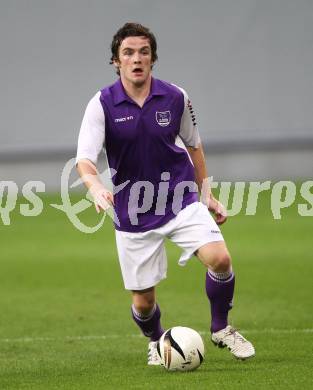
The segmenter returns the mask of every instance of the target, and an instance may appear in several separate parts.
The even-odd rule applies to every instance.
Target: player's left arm
[[[215,219],[218,224],[221,224],[225,222],[227,218],[226,209],[213,195],[211,191],[202,144],[197,127],[195,114],[191,103],[186,92],[181,88],[179,88],[184,96],[184,107],[179,134],[189,154],[195,169],[195,178],[200,194],[200,200],[207,205],[208,209],[215,215]]]
[[[207,205],[208,209],[215,215],[215,219],[217,224],[222,224],[227,220],[227,215],[225,207],[216,199],[212,193],[210,186],[205,159],[203,148],[201,142],[200,142],[197,147],[187,147],[188,152],[193,163],[195,171],[195,178],[198,189],[200,193],[200,199],[203,203]]]

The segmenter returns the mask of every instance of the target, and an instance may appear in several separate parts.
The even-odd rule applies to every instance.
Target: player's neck
[[[151,83],[151,74],[150,76],[143,84],[139,85],[137,85],[121,77],[121,81],[125,90],[126,94],[133,100],[141,107],[142,107],[147,97],[148,97],[150,93]]]

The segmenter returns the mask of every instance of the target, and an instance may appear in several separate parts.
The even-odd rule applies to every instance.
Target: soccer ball
[[[178,326],[166,330],[158,342],[157,347],[158,353],[161,359],[161,363],[168,371],[189,371],[194,370],[199,367],[203,360],[204,356],[204,344],[202,338],[198,332],[190,328]]]

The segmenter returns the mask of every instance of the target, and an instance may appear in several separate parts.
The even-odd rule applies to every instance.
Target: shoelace
[[[234,346],[236,343],[236,341],[241,341],[239,342],[245,343],[246,341],[246,339],[242,336],[240,335],[238,331],[240,330],[232,327],[231,327],[227,333],[226,332],[226,336],[230,336],[233,335],[234,339]]]

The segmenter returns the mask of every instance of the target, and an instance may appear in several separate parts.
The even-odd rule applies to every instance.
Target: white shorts
[[[125,232],[116,230],[116,238],[119,260],[125,287],[128,290],[143,290],[154,286],[163,279],[166,279],[167,267],[167,260],[164,242],[165,238],[168,238],[184,250],[179,260],[178,264],[184,266],[197,250],[206,243],[224,240],[219,228],[205,205],[200,202],[195,202],[180,211],[175,218],[159,228],[140,233]]]

